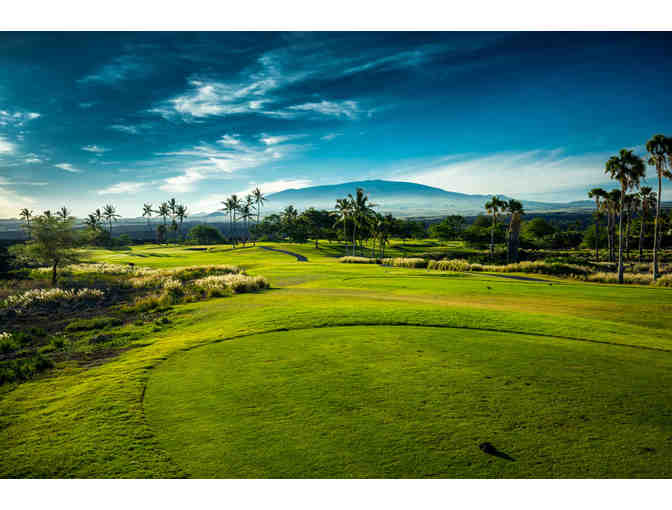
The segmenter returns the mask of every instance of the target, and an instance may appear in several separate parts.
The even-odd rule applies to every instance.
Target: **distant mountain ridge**
[[[314,186],[297,189],[290,189],[268,195],[264,208],[265,213],[280,211],[290,204],[301,210],[313,207],[319,209],[333,209],[337,199],[345,197],[349,194],[355,194],[357,188],[362,188],[369,196],[370,201],[379,206],[375,209],[382,213],[389,213],[399,216],[436,216],[448,214],[477,214],[484,211],[484,204],[492,195],[473,195],[444,190],[439,188],[411,182],[379,180],[364,180],[331,185]],[[577,211],[592,208],[594,203],[590,200],[565,203],[552,203],[524,200],[520,200],[527,211]],[[499,195],[503,200],[511,197]]]

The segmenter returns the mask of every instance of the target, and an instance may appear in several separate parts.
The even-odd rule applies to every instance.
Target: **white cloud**
[[[110,150],[110,149],[96,145],[90,145],[80,148],[84,151],[90,152],[98,154],[101,154]]]
[[[320,138],[321,140],[328,141],[332,140],[337,137],[342,135],[342,133],[328,133]]]
[[[37,155],[33,153],[30,153],[26,154],[23,160],[23,162],[29,164],[33,164],[42,163],[43,159]]]
[[[40,113],[23,111],[10,112],[6,110],[0,110],[0,126],[21,127],[25,125],[28,121],[34,120],[42,116]]]
[[[312,181],[305,179],[291,179],[289,180],[280,180],[258,183],[250,182],[249,187],[241,191],[235,192],[239,197],[244,196],[250,193],[257,187],[266,195],[290,189],[296,189],[310,186]],[[191,208],[195,211],[211,212],[222,208],[221,202],[226,199],[226,194],[209,194],[200,200],[194,203]]]
[[[5,154],[13,154],[16,148],[15,144],[12,143],[5,139],[4,137],[0,136],[0,155]]]
[[[72,164],[68,163],[60,163],[53,165],[56,167],[71,173],[80,173],[83,171],[81,170],[73,167]]]
[[[405,170],[401,176],[399,171],[393,178],[439,187],[451,191],[474,194],[503,194],[520,197],[532,194],[576,192],[577,188],[600,184],[608,180],[604,175],[604,163],[609,155],[601,154],[568,155],[561,149],[553,150],[536,150],[515,153],[511,152],[494,154],[486,156],[458,155],[449,156],[426,164],[419,163],[413,168]]]
[[[110,129],[125,133],[132,134],[138,134],[139,130],[138,126],[130,125],[115,124],[113,125],[108,126],[108,129]]]
[[[109,187],[98,191],[98,195],[119,194],[130,194],[137,193],[145,187],[147,183],[139,182],[120,182]]]
[[[285,135],[272,136],[270,135],[262,134],[260,137],[260,141],[269,146],[285,143],[285,142],[306,137],[307,135],[303,134]]]
[[[187,169],[184,174],[165,179],[164,184],[159,187],[162,191],[181,193],[193,191],[195,190],[195,184],[200,181],[206,178],[202,173],[195,169]]]
[[[122,55],[101,67],[96,71],[78,80],[78,82],[84,84],[93,83],[112,84],[132,78],[146,76],[151,70],[151,66],[137,55]]]
[[[161,156],[175,158],[177,162],[186,161],[186,168],[183,174],[165,179],[161,189],[166,191],[181,192],[195,191],[197,182],[213,177],[227,176],[241,170],[259,167],[284,158],[303,149],[302,145],[286,144],[278,144],[270,145],[262,141],[261,145],[256,141],[246,142],[238,135],[227,135],[220,136],[215,145],[203,143],[191,148],[175,152],[157,154]]]
[[[18,217],[19,209],[26,207],[31,208],[36,202],[36,200],[30,197],[21,195],[13,191],[4,188],[0,185],[0,217]]]
[[[322,100],[324,101],[306,103],[289,107],[290,110],[316,113],[327,116],[344,117],[350,119],[355,119],[360,115],[361,111],[357,102],[352,100],[336,101],[337,102]]]

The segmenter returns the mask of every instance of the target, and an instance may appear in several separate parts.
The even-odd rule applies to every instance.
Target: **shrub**
[[[598,272],[587,276],[587,280],[592,282],[609,283],[619,283],[618,273]],[[652,277],[647,274],[642,274],[624,273],[624,283],[629,284],[642,284],[647,285],[652,283]]]
[[[13,360],[0,364],[0,385],[11,382],[23,381],[27,380],[52,367],[53,363],[48,359],[39,354],[29,358],[22,358]]]
[[[18,343],[15,340],[11,333],[5,332],[0,332],[0,354],[8,354],[18,349],[19,347]]]
[[[58,306],[65,303],[81,302],[102,300],[105,296],[102,290],[85,288],[77,290],[66,290],[59,288],[53,288],[51,289],[35,289],[26,291],[20,294],[12,295],[6,298],[2,306],[19,314],[24,313],[35,307],[47,305],[52,306]]]
[[[427,268],[431,270],[448,271],[465,272],[472,271],[472,265],[467,260],[463,259],[449,259],[447,260],[439,260],[441,261],[430,260],[428,263]]]
[[[384,265],[397,267],[414,268],[423,268],[427,267],[427,261],[422,258],[385,258],[380,262]]]
[[[86,319],[78,319],[71,322],[66,326],[65,330],[70,332],[91,330],[96,329],[101,329],[112,326],[118,326],[124,323],[123,321],[117,318],[111,317],[96,317],[98,318]]]
[[[249,292],[269,288],[269,282],[262,276],[250,276],[239,274],[209,276],[195,281],[194,286],[212,296],[216,295],[216,293],[227,289],[234,293],[238,293]]]
[[[379,258],[374,258],[354,256],[345,256],[338,258],[339,262],[344,263],[368,264],[378,264],[381,262]]]
[[[660,277],[656,280],[655,284],[656,286],[665,287],[672,287],[672,274],[667,274],[665,275]]]
[[[53,349],[60,350],[64,348],[65,346],[66,340],[63,336],[57,335],[59,336],[54,336],[51,341],[50,344]]]

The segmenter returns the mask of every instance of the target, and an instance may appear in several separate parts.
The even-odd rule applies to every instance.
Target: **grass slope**
[[[268,277],[273,288],[268,291],[176,306],[171,314],[172,323],[157,332],[149,330],[120,356],[95,366],[65,365],[31,382],[0,389],[0,476],[52,477],[291,476],[670,476],[661,456],[669,455],[670,429],[667,369],[672,356],[672,333],[668,328],[672,302],[672,290],[556,281],[552,284],[501,279],[485,275],[431,274],[424,270],[340,264],[332,257],[338,247],[268,243],[273,247],[303,254],[310,260],[302,263],[285,254],[253,248],[230,250],[225,246],[208,251],[146,246],[126,251],[94,250],[92,260],[163,267],[230,263]],[[262,388],[285,395],[304,383],[304,399],[297,397],[273,403],[254,393],[265,424],[284,423],[286,428],[270,430],[278,437],[290,437],[304,420],[307,429],[324,433],[330,423],[338,423],[345,406],[364,410],[373,387],[378,379],[394,382],[395,394],[403,395],[408,405],[394,395],[388,404],[404,419],[390,427],[381,427],[376,408],[347,414],[353,436],[339,432],[329,446],[329,433],[305,441],[312,454],[288,449],[284,470],[264,446],[254,447],[247,432],[231,442],[225,462],[213,460],[205,436],[198,430],[221,423],[205,412],[194,418],[193,438],[177,416],[169,427],[171,409],[166,392],[187,398],[182,387],[202,388],[210,380],[215,387]],[[372,449],[350,458],[351,473],[333,458],[333,451],[368,430]],[[443,371],[451,362],[472,368],[449,378],[451,387],[463,388],[459,398],[430,391],[447,383]],[[353,389],[349,403],[336,395],[333,406],[322,406],[313,386],[334,395],[345,385]],[[490,441],[517,460],[512,462],[484,455],[473,442]],[[242,417],[246,410],[218,392],[212,407]],[[183,408],[185,414],[212,397],[195,388]],[[197,465],[176,455],[180,443],[202,452]],[[408,372],[386,361],[388,350],[414,363]],[[441,326],[453,329],[423,328],[398,337],[405,326]],[[308,421],[308,408],[319,411],[326,424]],[[207,352],[219,363],[188,362]],[[225,365],[227,351],[239,362]],[[366,365],[374,379],[361,379]],[[457,434],[462,428],[475,430],[470,436]],[[404,429],[404,420],[423,425]],[[532,453],[540,448],[549,455],[541,458]],[[223,431],[216,444],[232,438]],[[276,383],[267,383],[260,365]],[[428,355],[411,358],[416,350],[424,350]],[[263,363],[272,358],[285,359],[284,363]],[[437,404],[420,408],[422,400]],[[573,405],[582,411],[567,415]],[[295,366],[297,378],[288,377]]]

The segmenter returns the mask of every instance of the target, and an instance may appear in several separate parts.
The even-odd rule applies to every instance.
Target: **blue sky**
[[[672,132],[672,67],[669,60],[672,37],[669,33],[507,32],[348,32],[290,33],[276,32],[34,33],[0,32],[0,217],[16,216],[20,206],[40,210],[68,205],[80,217],[105,203],[114,203],[125,216],[139,216],[143,202],[156,203],[174,196],[196,212],[215,210],[225,196],[259,186],[267,193],[289,188],[375,178],[412,181],[466,193],[501,193],[522,198],[552,201],[583,199],[588,188],[608,184],[603,174],[604,160],[625,146],[640,151],[651,134]]]

